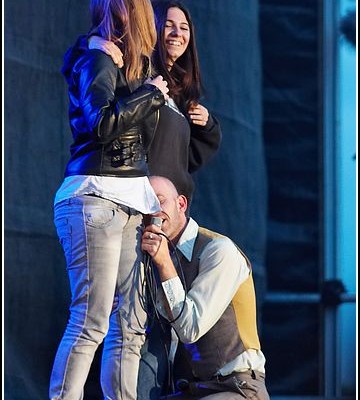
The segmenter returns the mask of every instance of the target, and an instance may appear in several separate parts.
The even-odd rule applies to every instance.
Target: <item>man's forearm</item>
[[[176,277],[178,274],[171,258],[169,254],[165,255],[160,258],[156,259],[156,262],[154,259],[154,262],[157,268],[161,282],[163,282]]]

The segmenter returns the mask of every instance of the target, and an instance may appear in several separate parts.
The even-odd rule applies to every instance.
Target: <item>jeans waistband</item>
[[[126,214],[131,215],[136,215],[140,213],[140,212],[133,208],[113,201],[97,195],[95,194],[86,194],[82,195],[68,198],[61,201],[56,204],[55,203],[54,210],[59,209],[64,206],[74,205],[78,205],[80,206],[86,204],[86,200],[89,199],[91,202],[91,198],[94,198],[104,202],[113,204],[114,207],[125,212]]]

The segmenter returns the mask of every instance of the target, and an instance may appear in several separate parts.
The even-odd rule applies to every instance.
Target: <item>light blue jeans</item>
[[[50,399],[79,400],[83,398],[83,389],[96,349],[104,339],[104,344],[101,369],[101,382],[104,398],[108,400],[135,400],[140,353],[145,337],[146,311],[143,302],[142,274],[141,269],[142,254],[140,246],[142,215],[134,210],[95,196],[80,196],[72,199],[65,200],[55,206],[55,223],[58,235],[65,254],[71,291],[71,300],[69,320],[55,358],[50,384]]]

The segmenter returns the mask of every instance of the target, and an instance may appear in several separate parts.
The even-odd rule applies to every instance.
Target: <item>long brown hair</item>
[[[104,39],[110,40],[117,44],[123,52],[125,64],[126,78],[130,81],[140,78],[144,76],[150,76],[151,72],[151,64],[150,59],[156,43],[156,30],[154,20],[154,15],[150,0],[91,0],[90,7],[90,11],[93,25],[92,30],[96,30]],[[148,71],[143,71],[146,66]]]
[[[178,1],[168,0],[170,1],[153,1],[153,5],[155,16],[156,27],[158,39],[153,56],[154,65],[160,75],[161,74],[168,83],[169,91],[170,96],[174,99],[177,104],[184,113],[188,112],[189,107],[198,103],[201,95],[202,86],[201,81],[199,62],[196,44],[194,26],[192,22],[190,13],[182,3]],[[167,59],[167,52],[164,41],[164,33],[168,9],[173,7],[178,8],[184,13],[189,25],[190,33],[190,40],[187,48],[183,55],[175,61],[170,70],[168,70]]]

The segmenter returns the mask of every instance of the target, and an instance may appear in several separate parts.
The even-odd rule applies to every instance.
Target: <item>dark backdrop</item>
[[[271,290],[289,290],[312,291],[318,289],[320,277],[319,242],[319,214],[321,163],[319,157],[320,139],[319,52],[320,40],[319,31],[320,1],[300,0],[293,2],[282,0],[189,0],[184,2],[190,9],[194,19],[206,94],[203,102],[220,120],[223,131],[223,142],[220,150],[210,164],[196,175],[197,188],[192,208],[193,215],[199,223],[232,237],[246,252],[253,264],[260,312],[266,291],[266,281]],[[5,256],[4,260],[5,294],[5,395],[7,400],[37,400],[47,398],[48,381],[55,352],[66,323],[69,300],[69,291],[63,255],[52,223],[52,204],[55,192],[61,182],[71,140],[67,116],[67,89],[60,72],[63,54],[79,34],[89,29],[88,0],[6,0],[5,5],[5,89],[5,150],[5,196]],[[317,394],[320,387],[319,317],[317,308],[304,306],[286,307],[264,303],[264,312],[260,314],[261,337],[267,361],[268,386],[272,394]],[[98,369],[96,361],[87,385],[85,400],[99,398]]]
[[[79,33],[84,33],[89,29],[88,1],[22,0],[7,0],[5,6],[5,191],[5,392],[7,400],[36,400],[46,398],[49,376],[55,352],[66,322],[69,297],[69,290],[62,251],[56,237],[52,220],[52,204],[55,191],[61,182],[71,140],[67,116],[67,89],[60,72],[63,54]],[[193,206],[193,214],[199,223],[229,235],[246,251],[256,267],[256,274],[261,282],[264,269],[266,206],[266,191],[263,148],[261,132],[261,78],[258,30],[258,1],[212,1],[184,2],[191,10],[197,29],[197,39],[206,92],[204,103],[221,121],[224,137],[221,150],[212,162],[196,177],[197,190]],[[89,383],[88,399],[93,389]]]

